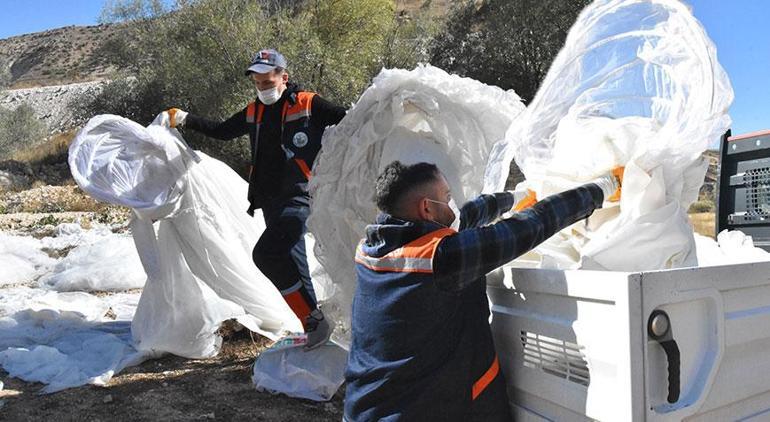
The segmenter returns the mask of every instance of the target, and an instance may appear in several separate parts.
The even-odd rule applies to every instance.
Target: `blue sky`
[[[0,16],[0,39],[22,34],[47,30],[70,25],[96,25],[105,0],[62,0],[58,1],[50,0],[0,0],[0,9],[4,11]]]
[[[770,23],[770,0],[688,0],[695,15],[704,26],[717,47],[719,60],[729,75],[735,91],[735,99],[730,111],[733,121],[733,133],[738,134],[761,129],[770,129]],[[71,25],[91,25],[96,24],[105,0],[0,0],[0,7],[4,12],[0,17],[0,39],[16,35]]]

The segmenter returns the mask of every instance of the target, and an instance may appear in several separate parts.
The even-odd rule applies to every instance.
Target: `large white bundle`
[[[130,225],[139,256],[148,278],[132,323],[132,333],[138,349],[172,353],[188,357],[207,357],[216,353],[221,340],[215,333],[221,321],[235,317],[251,329],[274,338],[284,331],[300,330],[301,326],[272,283],[257,270],[251,259],[251,251],[263,228],[261,218],[251,218],[246,213],[246,183],[223,163],[205,156],[192,153],[176,131],[155,124],[145,128],[122,117],[105,115],[94,117],[78,135],[70,148],[70,167],[77,182],[88,193],[101,200],[132,207],[136,215]]]
[[[500,189],[504,183],[510,161],[513,157],[526,176],[528,185],[542,197],[583,183],[617,166],[626,166],[621,208],[613,207],[597,212],[586,224],[580,222],[537,249],[543,266],[634,271],[696,265],[692,230],[685,211],[695,199],[702,183],[707,164],[701,157],[702,152],[730,126],[727,113],[733,94],[728,78],[717,60],[715,48],[703,29],[683,3],[675,0],[597,0],[583,11],[569,33],[564,47],[557,57],[531,105],[510,127],[504,144],[496,147],[485,184],[486,191]]]
[[[502,138],[512,119],[524,109],[516,93],[485,85],[472,79],[459,77],[430,66],[421,66],[413,70],[383,70],[341,122],[324,133],[322,152],[316,161],[310,187],[313,198],[308,226],[317,240],[315,252],[337,287],[332,302],[325,310],[341,323],[341,327],[349,327],[350,304],[355,285],[353,258],[355,246],[364,235],[365,226],[373,222],[378,212],[372,198],[375,179],[385,166],[396,159],[408,164],[424,161],[435,163],[446,175],[454,196],[459,204],[481,192],[483,169],[492,146]],[[338,339],[344,343],[347,335],[343,328]]]

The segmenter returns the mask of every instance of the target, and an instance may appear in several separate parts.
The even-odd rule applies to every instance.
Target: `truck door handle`
[[[680,351],[676,342],[673,338],[670,319],[664,311],[660,310],[656,310],[651,313],[648,322],[648,336],[659,343],[666,353],[668,369],[668,393],[667,402],[674,403],[678,401],[680,394]]]

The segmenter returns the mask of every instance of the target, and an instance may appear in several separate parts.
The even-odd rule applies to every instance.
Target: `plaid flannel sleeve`
[[[603,193],[596,184],[588,184],[583,186],[548,197],[529,208],[508,218],[491,225],[463,230],[442,240],[437,247],[433,260],[434,279],[440,288],[450,291],[459,291],[481,278],[486,274],[532,249],[559,231],[592,214],[595,209],[600,207],[603,200]],[[484,220],[477,217],[478,222]]]
[[[475,199],[464,204],[460,211],[460,230],[478,227],[486,225],[490,223],[512,208],[514,204],[514,197],[512,193],[508,192],[480,195]]]

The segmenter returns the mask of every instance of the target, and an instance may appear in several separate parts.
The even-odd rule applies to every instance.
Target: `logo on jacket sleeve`
[[[308,143],[309,139],[307,134],[303,132],[297,132],[293,137],[292,141],[295,147],[300,148],[305,147]]]

